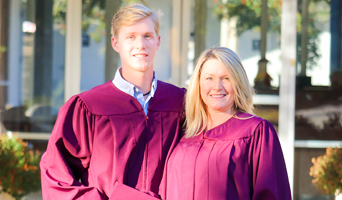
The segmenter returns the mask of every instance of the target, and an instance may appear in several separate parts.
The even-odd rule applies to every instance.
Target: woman
[[[286,200],[291,199],[291,194],[284,159],[276,131],[270,122],[253,115],[253,104],[252,97],[254,90],[250,85],[245,71],[238,56],[228,48],[218,47],[205,50],[198,59],[186,96],[186,133],[172,153],[168,162],[167,171],[167,185],[166,200],[223,200],[228,199],[235,200],[250,199],[261,200],[276,199]]]

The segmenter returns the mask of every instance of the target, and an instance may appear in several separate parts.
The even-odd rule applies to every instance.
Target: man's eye
[[[208,77],[205,79],[209,80],[212,80],[212,77]]]
[[[150,35],[146,35],[145,38],[151,38],[151,36]]]

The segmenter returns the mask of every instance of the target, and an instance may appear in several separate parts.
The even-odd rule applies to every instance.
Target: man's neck
[[[127,81],[131,83],[136,87],[144,94],[150,91],[153,78],[153,69],[143,72],[135,71],[128,71],[123,68],[122,68],[121,72],[121,76]]]

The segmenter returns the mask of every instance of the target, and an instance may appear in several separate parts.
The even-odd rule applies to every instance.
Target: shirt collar
[[[134,91],[139,89],[135,87],[135,85],[129,82],[122,77],[121,72],[122,71],[121,67],[119,68],[118,68],[112,81],[113,84],[120,90],[134,97]],[[157,88],[157,80],[155,71],[153,71],[153,75],[154,74],[151,86],[151,91],[150,93],[151,97],[154,97],[155,92]]]

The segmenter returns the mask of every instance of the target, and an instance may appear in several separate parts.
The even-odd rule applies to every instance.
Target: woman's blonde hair
[[[118,39],[118,33],[120,28],[124,26],[129,26],[134,24],[146,18],[151,17],[152,20],[154,24],[154,28],[157,36],[158,34],[159,36],[159,25],[160,27],[159,20],[159,14],[153,11],[144,5],[142,4],[129,4],[129,5],[122,7],[114,16],[112,20],[111,29],[111,33],[114,37]]]
[[[208,118],[207,107],[205,103],[204,103],[200,94],[200,81],[201,71],[204,64],[207,60],[215,59],[221,62],[226,68],[231,83],[234,91],[234,111],[239,111],[248,113],[253,114],[253,108],[254,110],[253,101],[254,89],[250,84],[247,75],[239,57],[231,50],[227,48],[223,47],[214,47],[206,50],[200,55],[198,59],[187,91],[185,107],[186,111],[186,132],[185,137],[189,138],[197,135],[201,132],[207,128]]]

